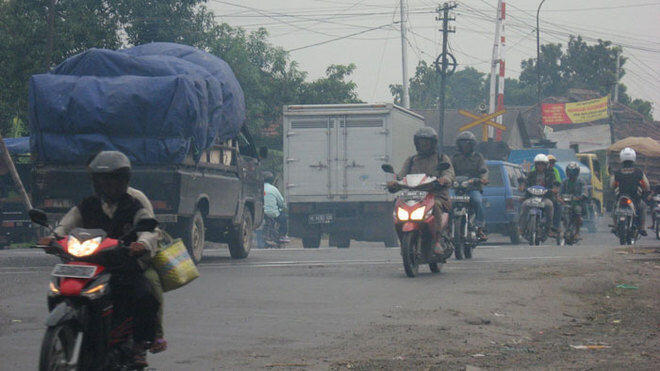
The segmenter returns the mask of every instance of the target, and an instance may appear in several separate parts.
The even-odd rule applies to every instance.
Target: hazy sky
[[[360,98],[369,102],[393,101],[388,85],[402,82],[398,0],[209,0],[208,5],[215,13],[219,21],[253,30],[261,26],[269,30],[271,43],[292,51],[291,57],[312,78],[321,77],[329,64],[355,63],[358,67],[352,79],[357,83]],[[632,96],[652,101],[656,106],[654,117],[660,120],[660,51],[660,1],[644,0],[546,0],[541,10],[541,43],[559,42],[566,46],[569,34],[580,34],[590,42],[599,38],[621,44],[628,60],[625,66],[627,72],[623,80]],[[458,7],[454,10],[456,33],[450,36],[450,46],[459,63],[459,69],[469,66],[488,73],[493,43],[497,0],[467,0],[458,2]],[[518,77],[520,72],[520,60],[536,56],[535,23],[536,8],[541,0],[512,0],[507,2],[506,36],[508,41],[505,53],[507,77]],[[430,62],[436,58],[441,48],[440,24],[435,19],[435,10],[439,3],[429,0],[407,0],[408,16],[408,69],[411,77],[419,60]],[[357,35],[318,45],[312,45],[353,34]]]

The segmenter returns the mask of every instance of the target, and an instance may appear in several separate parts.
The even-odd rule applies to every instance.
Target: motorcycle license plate
[[[633,215],[633,211],[631,210],[617,210],[616,214],[618,215],[629,216]]]
[[[308,223],[311,224],[329,224],[333,223],[335,217],[331,214],[315,214],[313,215],[309,215],[308,218]]]
[[[451,199],[452,202],[468,202],[470,201],[470,197],[468,196],[452,196]]]
[[[97,266],[79,265],[57,264],[54,268],[52,272],[52,276],[60,277],[81,278],[92,278],[97,270]]]
[[[412,200],[419,200],[423,199],[427,196],[428,192],[424,191],[420,191],[410,190],[409,191],[405,191],[401,193],[399,197],[405,201]]]

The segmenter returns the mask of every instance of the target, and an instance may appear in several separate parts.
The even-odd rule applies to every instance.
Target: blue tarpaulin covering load
[[[153,43],[118,51],[92,49],[67,59],[50,73],[33,76],[30,81],[30,105],[31,147],[39,162],[82,163],[95,151],[114,149],[126,153],[134,162],[146,164],[181,163],[190,151],[196,161],[216,137],[225,140],[236,136],[245,119],[245,104],[242,90],[228,64],[219,58],[192,47],[170,43]]]

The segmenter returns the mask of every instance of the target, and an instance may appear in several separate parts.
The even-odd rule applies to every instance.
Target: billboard
[[[571,103],[542,104],[542,121],[545,125],[568,124],[575,124],[595,121],[609,117],[608,106],[610,97],[606,97]]]

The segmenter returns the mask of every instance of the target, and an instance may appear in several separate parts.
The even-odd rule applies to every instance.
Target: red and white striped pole
[[[506,42],[505,33],[506,5],[506,1],[502,1],[500,9],[499,19],[500,27],[500,44],[498,50],[499,58],[499,73],[498,82],[497,105],[497,111],[500,111],[504,109],[504,97],[505,75],[505,63],[504,50]],[[495,141],[502,141],[502,130],[498,129],[496,131]],[[503,124],[503,115],[501,115],[496,118],[496,123]]]

